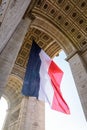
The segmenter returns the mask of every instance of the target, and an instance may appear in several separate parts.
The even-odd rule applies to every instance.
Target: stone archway
[[[8,81],[6,87],[6,88],[3,95],[4,95],[9,102],[9,107],[7,112],[7,116],[5,121],[3,130],[6,130],[12,128],[12,127],[17,128],[18,126],[18,121],[21,104],[22,98],[21,92],[22,84],[22,79],[21,79],[18,77],[14,75],[10,75],[8,79]]]

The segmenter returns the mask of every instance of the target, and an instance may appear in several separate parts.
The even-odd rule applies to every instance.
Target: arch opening
[[[3,128],[6,117],[8,108],[8,104],[7,100],[3,97],[1,97],[0,102],[0,130],[2,130],[2,128]]]

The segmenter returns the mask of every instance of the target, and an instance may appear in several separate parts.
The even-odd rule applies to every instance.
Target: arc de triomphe
[[[29,126],[31,130],[44,130],[44,116],[43,117],[40,115],[44,115],[44,104],[42,102],[36,103],[38,104],[35,110],[40,110],[38,111],[39,117],[39,125],[37,120],[34,120],[33,116],[37,117],[37,113],[34,115],[26,115],[27,110],[33,113],[32,107],[36,106],[35,105],[35,99],[30,99],[21,95],[21,89],[23,82],[24,75],[28,58],[29,52],[31,47],[32,39],[34,39],[45,52],[52,58],[57,55],[58,55],[61,50],[64,50],[67,56],[66,60],[69,62],[78,92],[80,99],[86,118],[87,118],[87,0],[0,0],[0,97],[4,96],[8,102],[9,106],[8,113],[5,124],[3,130],[27,130]],[[33,104],[27,108],[27,104],[31,104],[29,103]],[[33,120],[33,123],[30,121]],[[28,118],[31,117],[31,119]]]

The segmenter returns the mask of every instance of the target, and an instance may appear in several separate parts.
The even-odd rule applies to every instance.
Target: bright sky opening
[[[8,105],[6,100],[4,100],[6,99],[2,97],[0,100],[0,130],[2,130],[3,125],[7,112],[6,110],[8,109]]]

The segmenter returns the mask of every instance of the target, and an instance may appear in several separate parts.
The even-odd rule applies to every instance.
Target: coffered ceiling
[[[18,56],[16,60],[16,64],[21,66],[22,67],[26,67],[26,61],[27,63],[26,59],[28,59],[29,55],[30,47],[31,49],[31,45],[33,38],[36,42],[37,40],[37,42],[41,48],[42,48],[47,52],[45,53],[49,53],[47,54],[51,56],[51,57],[55,55],[56,54],[58,54],[60,49],[61,49],[59,45],[58,46],[58,42],[57,44],[54,39],[53,39],[48,35],[42,31],[39,30],[34,28],[29,28],[29,30],[25,37],[24,42]]]
[[[67,38],[68,38],[75,48],[81,51],[86,45],[87,47],[87,0],[39,0],[35,1],[32,1],[29,7],[26,12],[25,16],[26,16],[30,17],[31,15],[36,18],[37,17],[43,18],[45,22],[45,20],[46,20],[54,26]],[[61,48],[61,47],[55,39],[48,34],[47,35],[47,31],[41,30],[39,27],[39,29],[35,26],[34,28],[31,23],[31,25],[26,35],[24,40],[23,45],[20,51],[16,61],[15,63],[20,66],[22,67],[26,67],[27,60],[26,59],[28,58],[30,47],[31,47],[32,39],[36,39],[34,40],[39,44],[41,48],[43,48],[50,57],[53,57],[58,54]],[[68,46],[67,45],[63,45],[66,46],[68,49]],[[63,44],[65,44],[64,42]]]
[[[39,0],[36,4],[32,10],[32,14],[39,17],[43,17],[53,24],[55,26],[70,40],[79,50],[87,44],[87,0]]]

